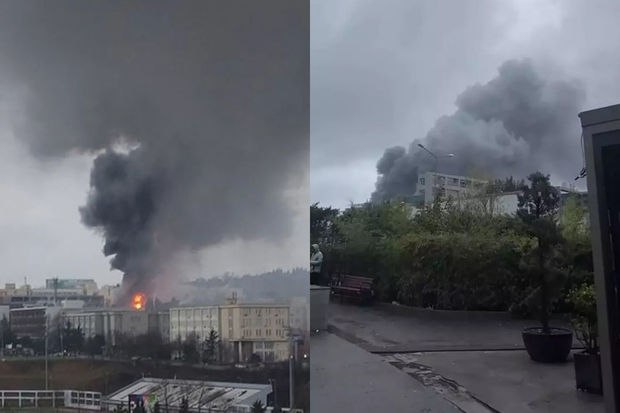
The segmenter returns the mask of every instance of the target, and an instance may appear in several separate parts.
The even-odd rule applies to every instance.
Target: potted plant
[[[574,360],[576,383],[577,389],[583,390],[591,393],[602,394],[602,386],[601,365],[598,341],[597,319],[596,306],[596,297],[593,284],[584,284],[579,287],[572,290],[569,295],[569,301],[573,306],[573,311],[571,320],[576,337],[584,346],[584,350],[574,354]]]
[[[522,338],[527,351],[533,361],[549,363],[566,361],[572,346],[572,330],[550,326],[550,318],[554,294],[559,291],[562,274],[557,263],[558,247],[561,243],[562,239],[557,220],[557,213],[560,199],[558,191],[550,184],[548,177],[537,171],[528,177],[529,185],[524,185],[519,200],[517,215],[523,224],[525,232],[535,241],[535,245],[524,258],[524,270],[536,278],[538,286],[533,295],[536,300],[536,309],[539,316],[540,326],[527,328],[522,331]]]

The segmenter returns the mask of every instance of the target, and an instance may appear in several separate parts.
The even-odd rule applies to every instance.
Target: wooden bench
[[[375,294],[374,287],[374,279],[369,277],[346,275],[331,277],[331,295],[340,297],[341,303],[345,298],[358,300],[362,304],[371,304],[374,299]]]

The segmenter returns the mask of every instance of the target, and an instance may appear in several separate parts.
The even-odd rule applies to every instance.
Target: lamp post
[[[439,172],[438,167],[439,169],[439,159],[442,158],[451,158],[455,157],[455,154],[451,153],[444,155],[437,155],[431,151],[423,145],[419,143],[417,146],[426,152],[433,157],[435,161],[434,166],[434,172]]]
[[[49,320],[47,312],[47,309],[44,310],[46,311],[45,318],[45,390],[48,390],[48,328]]]

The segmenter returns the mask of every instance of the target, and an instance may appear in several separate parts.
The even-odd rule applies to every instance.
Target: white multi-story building
[[[207,338],[212,329],[219,334],[220,330],[219,309],[217,306],[198,306],[196,307],[183,307],[171,308],[169,311],[169,335],[172,340],[179,340],[184,341],[192,334],[196,336],[199,340],[203,340]]]
[[[464,176],[451,175],[434,172],[427,172],[418,178],[417,189],[414,196],[424,199],[424,205],[432,204],[437,197],[443,198],[448,197],[457,198],[466,194],[474,192],[482,188],[487,182],[487,181]]]
[[[290,306],[283,304],[239,304],[233,300],[227,304],[220,306],[179,307],[170,309],[170,339],[184,341],[191,335],[195,335],[201,343],[209,336],[211,330],[217,332],[222,344],[221,348],[224,359],[239,361],[248,361],[254,353],[264,361],[278,361],[287,359],[289,352],[288,334],[291,321],[289,317],[290,313]],[[308,316],[300,313],[300,324]]]
[[[470,208],[477,211],[491,215],[512,215],[517,213],[520,191],[514,191],[512,192],[508,192],[492,194],[483,194],[457,198],[455,205],[465,208]]]
[[[69,312],[64,314],[64,323],[69,322],[72,327],[80,327],[84,334],[85,338],[92,337],[96,335],[102,335],[108,344],[114,345],[119,334],[133,336],[146,334],[149,330],[149,314],[145,311],[141,311],[121,309],[111,310],[94,310],[86,312]]]
[[[232,304],[220,306],[221,334],[222,341],[228,348],[233,358],[238,361],[248,361],[254,353],[264,361],[279,361],[287,359],[290,351],[289,342],[289,334],[290,322],[289,315],[290,309],[289,305],[267,304]]]
[[[309,307],[307,298],[303,297],[293,297],[290,302],[290,327],[301,332],[309,332],[309,313],[308,309]]]
[[[169,311],[162,311],[158,312],[154,312],[148,313],[148,326],[149,332],[159,334],[165,343],[170,342],[170,315]]]

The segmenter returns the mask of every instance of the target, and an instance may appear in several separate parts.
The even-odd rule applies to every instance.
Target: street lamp
[[[434,168],[434,172],[439,172],[438,168],[439,164],[439,159],[442,158],[452,158],[456,156],[455,154],[451,153],[444,155],[437,155],[420,143],[419,142],[417,146],[429,154],[433,157],[435,161]]]

